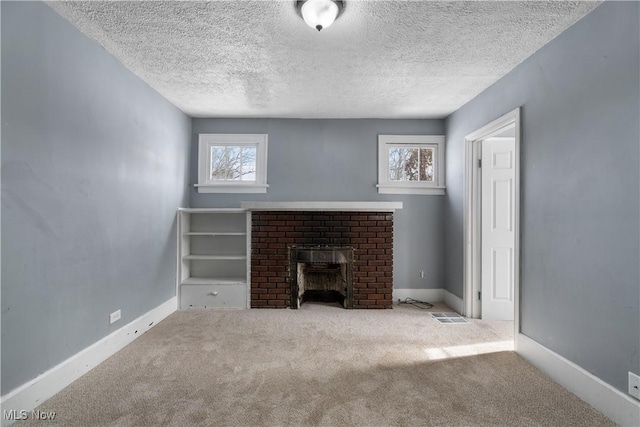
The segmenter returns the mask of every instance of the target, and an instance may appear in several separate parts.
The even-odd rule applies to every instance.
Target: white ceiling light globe
[[[308,0],[301,6],[301,13],[305,22],[311,27],[316,29],[319,31],[330,26],[335,20],[339,11],[338,5],[333,0]]]

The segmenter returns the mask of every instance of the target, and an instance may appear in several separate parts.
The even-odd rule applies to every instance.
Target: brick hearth
[[[251,293],[251,308],[286,308],[290,306],[290,285],[287,268],[288,264],[288,247],[292,245],[328,245],[351,246],[355,249],[353,270],[354,308],[379,309],[392,307],[393,266],[393,214],[389,212],[344,212],[298,211],[287,212],[277,211],[253,211],[252,216]]]

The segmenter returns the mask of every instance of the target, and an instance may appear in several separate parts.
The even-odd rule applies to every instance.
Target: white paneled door
[[[481,310],[483,319],[496,320],[514,320],[515,231],[515,137],[496,137],[482,140],[481,193],[481,206],[482,258]]]

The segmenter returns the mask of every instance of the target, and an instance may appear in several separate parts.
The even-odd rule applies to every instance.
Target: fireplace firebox
[[[297,309],[306,301],[339,302],[345,309],[353,309],[354,305],[353,290],[353,255],[354,251],[353,247],[331,246],[289,246],[289,274],[291,289],[291,308]]]

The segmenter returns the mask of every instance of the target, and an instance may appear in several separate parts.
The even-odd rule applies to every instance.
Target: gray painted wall
[[[191,187],[191,207],[239,207],[241,201],[259,200],[282,201],[402,201],[405,207],[395,213],[394,222],[394,288],[443,288],[444,243],[442,207],[444,196],[404,195],[377,195],[377,134],[411,134],[444,135],[444,124],[442,120],[320,120],[274,119],[194,119],[192,123],[191,184],[197,182],[197,139],[199,133],[268,133],[268,194],[246,194],[236,195],[214,194],[200,194]],[[419,278],[419,270],[425,270],[425,278]]]
[[[640,372],[640,322],[639,231],[640,133],[639,4],[635,2],[605,2],[480,95],[447,119],[447,196],[445,201],[446,233],[446,289],[462,296],[463,238],[463,140],[466,135],[510,110],[522,106],[521,198],[522,202],[521,332],[584,368],[618,389],[627,392],[627,371]]]
[[[191,120],[135,76],[96,43],[86,38],[43,2],[2,2],[2,101],[2,186],[1,190],[2,244],[2,375],[1,391],[3,395],[56,365],[175,295],[175,208],[189,202],[186,188]],[[109,326],[109,313],[121,308],[123,319]]]

